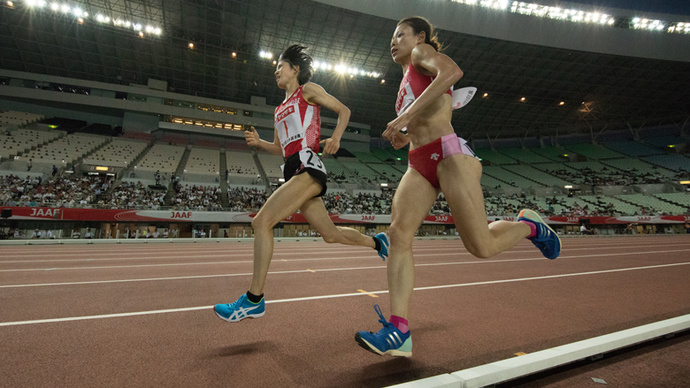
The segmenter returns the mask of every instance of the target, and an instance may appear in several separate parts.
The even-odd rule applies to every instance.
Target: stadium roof
[[[447,47],[444,52],[459,63],[466,75],[455,87],[476,86],[479,93],[467,107],[454,112],[453,124],[460,135],[476,138],[584,133],[665,125],[686,126],[690,117],[690,36],[576,24],[474,9],[455,0],[348,1],[270,0],[78,0],[59,3],[77,5],[89,14],[83,20],[69,13],[30,8],[22,0],[0,7],[0,68],[120,84],[145,84],[149,78],[167,81],[170,91],[248,104],[251,96],[266,97],[268,104],[278,105],[285,95],[276,86],[270,52],[275,59],[285,47],[296,42],[308,45],[314,58],[334,65],[343,63],[380,76],[338,74],[319,69],[313,79],[351,108],[353,121],[371,125],[375,137],[394,116],[393,106],[402,73],[389,57],[389,43],[398,18],[415,14],[423,15],[439,26],[439,38]],[[115,18],[153,26],[140,34],[114,24]],[[112,18],[110,23],[96,23],[96,15]],[[456,29],[447,16],[460,20]],[[678,23],[690,17],[674,16]]]

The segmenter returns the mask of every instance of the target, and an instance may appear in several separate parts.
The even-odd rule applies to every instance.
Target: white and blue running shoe
[[[388,253],[389,243],[388,235],[385,233],[380,233],[374,236],[374,238],[380,242],[380,249],[377,251],[379,256],[381,257],[384,262],[388,257]]]
[[[561,249],[561,241],[557,233],[543,221],[539,214],[534,211],[527,209],[523,209],[519,214],[518,221],[526,221],[536,225],[536,236],[529,238],[529,239],[542,253],[547,259],[554,259],[559,256]]]
[[[383,324],[383,328],[377,333],[362,331],[357,332],[355,336],[356,342],[362,347],[367,350],[380,355],[386,355],[408,357],[412,356],[412,342],[410,330],[404,334],[391,323],[386,320],[381,311],[379,305],[373,306],[380,317],[379,322]]]
[[[255,304],[248,300],[247,295],[243,294],[238,300],[233,303],[223,304],[218,304],[214,306],[214,311],[217,316],[222,319],[229,322],[238,322],[246,318],[258,318],[263,316],[265,312],[265,301],[263,297],[260,302]]]

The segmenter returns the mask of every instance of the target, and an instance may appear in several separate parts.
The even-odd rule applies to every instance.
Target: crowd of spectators
[[[351,214],[390,214],[393,192],[387,191],[380,194],[366,193],[360,193],[355,195],[344,192],[342,193],[328,193],[322,197],[326,208],[330,213]]]
[[[176,210],[256,212],[266,203],[267,196],[264,190],[250,187],[229,188],[227,193],[228,207],[221,206],[221,186],[182,185],[177,177],[172,177],[173,197],[166,203],[166,188],[146,186],[140,182],[123,182],[113,188],[113,177],[93,176],[56,175],[45,180],[38,176],[22,178],[14,174],[0,176],[0,206],[133,209],[144,209],[157,210],[171,207]],[[563,197],[539,198],[523,194],[495,195],[484,191],[488,216],[515,215],[524,207],[551,216],[619,216],[613,203],[600,199],[574,202]],[[390,214],[394,191],[388,190],[377,193],[364,193],[330,192],[322,196],[327,210],[332,213],[349,214]],[[604,185],[625,185],[660,182],[668,179],[655,172],[642,174],[633,169],[625,172],[604,167],[602,171],[561,169],[550,171],[553,175],[583,184]],[[432,216],[451,213],[442,193],[429,211]],[[640,212],[632,215],[665,215],[660,211],[652,207],[639,206]],[[680,180],[690,180],[689,171],[680,171],[671,179]],[[345,179],[342,175],[332,175],[331,179],[340,180]]]
[[[33,178],[29,177],[23,178],[13,174],[0,176],[0,204],[7,206],[29,206],[22,202],[22,197],[31,192],[36,185],[40,185],[41,181],[40,177]]]
[[[157,210],[164,206],[164,199],[166,192],[163,190],[154,190],[146,186],[140,182],[122,182],[119,186],[115,187],[111,192],[105,194],[98,202],[98,206],[103,208],[118,209],[144,209]]]
[[[183,187],[176,185],[174,197],[172,199],[172,207],[176,210],[189,210],[212,211],[216,211],[223,210],[220,202],[221,190],[219,186],[186,185]]]
[[[99,176],[67,177],[56,176],[45,182],[40,176],[22,179],[15,175],[0,176],[0,204],[8,206],[52,207],[65,208],[90,208],[102,194],[108,191],[112,182],[112,178]]]
[[[253,188],[245,188],[241,187],[239,188],[228,188],[228,194],[229,210],[235,212],[258,212],[265,202],[267,198],[266,191]]]

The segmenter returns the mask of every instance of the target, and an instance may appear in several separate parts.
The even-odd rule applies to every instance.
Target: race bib
[[[301,164],[306,168],[310,168],[315,169],[327,174],[324,163],[317,154],[312,151],[313,150],[307,148],[298,152]],[[279,166],[284,173],[285,164]]]
[[[476,87],[464,87],[464,88],[453,90],[452,95],[452,110],[459,109],[467,105],[472,99],[476,93],[477,89]],[[403,107],[398,114],[398,116],[415,100],[413,99],[409,102]],[[404,133],[408,132],[406,127],[400,131]]]
[[[310,149],[308,148],[300,151],[299,154],[300,160],[304,167],[309,168],[315,169],[327,174],[325,166],[319,156]]]
[[[467,105],[472,99],[477,91],[477,87],[467,87],[452,91],[452,109],[458,109],[463,107]]]

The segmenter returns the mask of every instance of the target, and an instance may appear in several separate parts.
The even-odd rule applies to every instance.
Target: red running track
[[[277,242],[265,292],[268,302],[265,317],[231,324],[218,319],[211,311],[212,304],[232,301],[248,288],[252,267],[252,242],[96,245],[0,246],[0,342],[2,346],[0,387],[58,386],[130,387],[134,386],[331,387],[371,387],[384,386],[455,371],[625,329],[690,313],[690,235],[606,238],[565,238],[561,257],[553,261],[542,258],[528,241],[487,261],[469,256],[459,240],[416,240],[416,287],[411,306],[410,324],[414,340],[412,359],[379,357],[358,347],[352,337],[357,330],[378,330],[380,326],[372,306],[377,302],[388,315],[385,267],[373,250],[318,242]],[[640,372],[633,356],[595,372],[612,386],[686,386],[690,383],[688,335],[641,355],[654,365],[655,376]],[[591,381],[588,372],[571,372],[562,378],[527,382],[525,386],[602,386]]]

